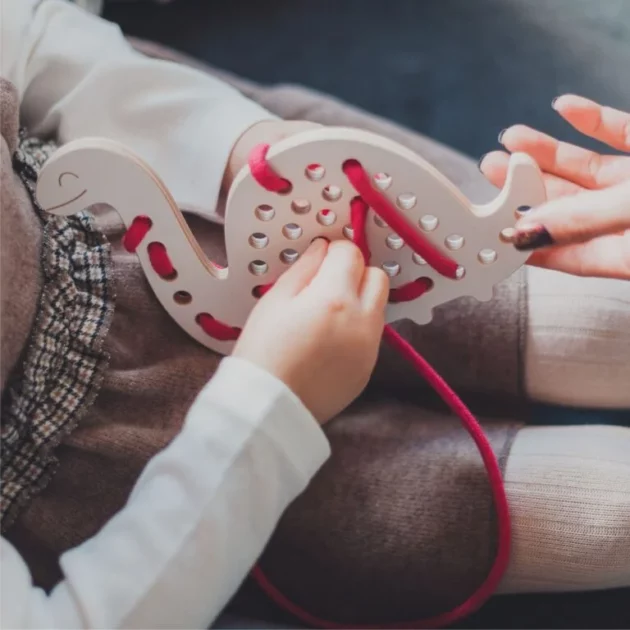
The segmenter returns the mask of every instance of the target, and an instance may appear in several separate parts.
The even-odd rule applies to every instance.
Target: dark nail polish
[[[481,166],[484,160],[489,153],[490,152],[487,152],[483,154],[478,161],[477,164],[478,169],[481,171]]]
[[[504,135],[507,130],[508,129],[502,129],[498,136],[498,141],[501,145],[502,144],[502,140]]]
[[[553,245],[555,241],[547,229],[542,225],[529,226],[518,230],[512,241],[516,249],[520,251],[528,251]]]

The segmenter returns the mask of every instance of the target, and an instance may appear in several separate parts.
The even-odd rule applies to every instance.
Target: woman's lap
[[[494,523],[483,470],[467,438],[451,417],[429,410],[425,389],[418,393],[416,375],[389,358],[383,365],[375,385],[400,385],[399,378],[408,379],[406,391],[414,395],[414,403],[380,401],[376,407],[353,407],[331,430],[331,439],[341,442],[332,463],[346,483],[347,495],[362,505],[374,504],[375,488],[397,506],[397,517],[392,520],[392,510],[382,507],[360,526],[371,528],[368,538],[377,541],[384,523],[393,533],[378,554],[365,554],[365,538],[343,515],[348,503],[340,497],[337,510],[325,500],[325,490],[335,479],[324,474],[290,512],[271,548],[277,548],[280,567],[286,560],[283,539],[290,555],[297,549],[308,554],[308,544],[299,544],[310,514],[317,514],[325,533],[327,522],[351,526],[346,533],[351,539],[344,549],[341,537],[336,552],[348,554],[339,560],[346,566],[353,553],[367,562],[365,578],[379,574],[381,560],[389,562],[393,571],[402,546],[394,531],[406,531],[406,544],[412,545],[422,532],[428,548],[414,548],[418,564],[437,559],[454,544],[442,537],[440,522],[461,528],[472,551],[459,554],[473,558],[480,551],[486,559],[474,570],[458,561],[441,563],[444,572],[435,576],[437,584],[462,577],[462,587],[480,580],[491,559]],[[501,314],[498,324],[491,307],[467,305],[467,313],[454,323],[446,308],[442,320],[420,332],[407,330],[419,347],[426,346],[434,356],[465,353],[484,360],[447,360],[444,374],[456,387],[491,394],[507,394],[514,414],[522,403],[524,374],[523,341],[527,326],[523,311],[526,296],[522,276],[505,285],[502,302],[493,308]],[[83,428],[65,445],[58,479],[23,522],[36,540],[44,518],[67,506],[63,499],[65,489],[74,488],[79,496],[72,509],[88,509],[94,493],[75,474],[85,464],[83,479],[108,477],[104,490],[115,495],[114,506],[120,504],[150,448],[137,451],[137,445],[152,431],[156,433],[153,447],[158,448],[176,429],[180,414],[175,408],[169,416],[173,423],[161,433],[154,427],[121,426],[118,438],[113,434],[109,419],[112,411],[122,411],[111,403],[97,402],[91,425]],[[477,171],[472,161],[427,139],[325,97],[292,86],[264,89],[244,83],[251,96],[289,118],[307,117],[326,124],[360,126],[387,135],[423,154],[476,201],[490,197],[494,192]],[[487,419],[496,450],[504,456],[508,497],[517,507],[515,525],[516,555],[504,589],[519,590],[529,567],[527,560],[532,523],[550,532],[555,531],[548,515],[564,503],[569,484],[564,477],[562,486],[550,485],[542,496],[537,485],[524,483],[527,466],[521,463],[539,443],[543,445],[553,429],[546,427],[522,431],[513,416]],[[135,385],[129,382],[129,366],[122,361],[118,375],[115,363],[105,384],[122,404],[142,406],[157,404],[155,390],[141,380]],[[171,354],[157,356],[148,337],[145,364],[172,365],[175,370],[197,352],[200,364],[211,361],[184,340]],[[559,457],[547,453],[536,470],[554,476],[580,434],[568,426],[567,441],[558,439]],[[134,310],[124,308],[112,328],[112,343],[132,344],[127,330],[134,320]],[[130,292],[142,281],[138,269],[132,268],[138,278],[129,279],[130,260],[117,270],[121,300],[124,304],[127,284]],[[607,451],[616,452],[617,434],[601,432],[597,439],[600,459],[607,462]],[[128,469],[111,478],[112,464],[132,447],[137,455]],[[614,541],[603,538],[593,541],[600,553],[608,553],[613,543],[620,559],[629,551]],[[368,479],[355,464],[370,457],[381,464],[380,474],[373,468]],[[440,475],[428,475],[441,462],[452,473],[443,491],[430,485],[446,482]],[[614,482],[630,463],[623,459],[609,462],[614,474],[605,478]],[[604,493],[594,494],[594,502],[581,504],[593,513],[604,506]],[[566,554],[555,558],[560,567],[571,567],[574,550],[569,546]],[[591,581],[611,579],[598,568],[590,576]],[[57,541],[59,547],[77,543],[69,530],[67,539]],[[80,523],[81,515],[64,515],[73,523]],[[591,470],[584,457],[585,467],[578,466],[576,474]],[[161,326],[169,327],[168,319],[157,314]],[[322,541],[315,559],[326,549],[327,541]],[[418,593],[416,583],[410,585],[410,598]],[[188,401],[193,390],[176,395]],[[153,309],[149,295],[141,307]],[[527,588],[536,590],[536,579],[530,579]],[[516,448],[507,456],[515,432]],[[440,345],[431,345],[430,335],[439,338]],[[431,512],[440,500],[445,510]],[[622,542],[627,530],[616,528]],[[425,500],[421,502],[423,484],[427,484]],[[99,518],[105,518],[107,510],[100,507]],[[352,463],[352,452],[363,456]],[[583,588],[598,586],[583,580]],[[588,478],[604,483],[595,473]],[[443,501],[454,490],[453,501]],[[413,557],[405,550],[403,560]],[[92,530],[95,522],[83,527]],[[184,347],[188,358],[180,356]],[[626,440],[630,430],[622,430]],[[101,468],[93,462],[103,460]]]

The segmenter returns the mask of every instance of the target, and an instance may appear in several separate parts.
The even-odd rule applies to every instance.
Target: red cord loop
[[[136,216],[133,220],[131,225],[122,238],[123,247],[130,253],[135,253],[138,247],[152,226],[152,220],[147,216]]]
[[[249,164],[252,175],[259,185],[267,190],[281,194],[286,194],[292,191],[292,185],[290,181],[279,176],[271,167],[267,161],[266,158],[270,145],[266,144],[261,144],[254,148],[249,157]]]
[[[350,220],[353,233],[353,241],[363,254],[366,264],[369,264],[371,257],[371,253],[369,249],[366,232],[366,225],[369,206],[361,197],[355,197],[350,202]]]
[[[394,208],[387,198],[374,188],[367,173],[357,160],[351,159],[343,163],[343,170],[351,184],[363,199],[403,240],[412,250],[425,259],[429,265],[442,275],[456,280],[459,267],[458,263],[442,253],[432,244],[403,216]]]
[[[485,580],[471,596],[453,610],[427,619],[377,626],[344,624],[318,618],[288,599],[267,577],[259,565],[253,568],[252,576],[263,591],[280,607],[312,627],[353,630],[357,629],[374,630],[382,628],[434,628],[449,625],[475,612],[495,591],[507,567],[510,553],[511,526],[509,509],[499,465],[491,445],[478,422],[464,404],[423,357],[390,326],[385,326],[383,336],[416,370],[431,386],[458,417],[476,444],[488,475],[497,517],[498,540],[494,563]],[[440,274],[450,278],[457,278],[458,264],[441,253],[392,207],[388,200],[373,187],[367,174],[357,160],[347,160],[343,166],[344,172],[360,196],[350,201],[353,240],[362,252],[367,263],[371,259],[365,229],[369,206],[419,255]],[[269,146],[258,147],[250,157],[250,168],[255,179],[263,187],[277,192],[290,183],[275,173],[264,160]],[[398,302],[416,299],[433,287],[431,278],[421,278],[390,291],[390,301]],[[267,291],[271,285],[256,288]]]
[[[414,300],[426,293],[433,288],[434,283],[429,277],[421,277],[412,282],[396,288],[391,288],[389,295],[389,303],[400,303]]]
[[[217,320],[207,313],[199,313],[196,318],[196,322],[203,330],[207,334],[211,337],[220,341],[234,341],[238,339],[241,332],[241,328],[232,327],[224,323]]]
[[[172,262],[164,244],[160,242],[151,242],[147,248],[149,259],[152,267],[157,274],[164,280],[174,280],[177,276],[177,272]]]

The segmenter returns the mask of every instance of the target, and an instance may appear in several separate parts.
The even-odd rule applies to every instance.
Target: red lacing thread
[[[340,629],[419,628],[443,627],[471,614],[481,606],[495,591],[507,567],[510,553],[511,527],[509,509],[499,465],[491,445],[478,422],[460,399],[423,357],[388,324],[384,329],[384,338],[406,358],[459,418],[478,448],[488,475],[497,517],[498,540],[495,560],[485,580],[469,598],[452,610],[427,619],[376,626],[363,624],[357,625],[336,622],[319,618],[288,599],[267,577],[259,565],[253,568],[252,576],[264,592],[279,606],[305,623],[314,627]],[[438,272],[451,278],[457,277],[457,264],[442,254],[418,234],[406,221],[399,218],[397,212],[382,195],[371,186],[370,178],[357,160],[349,160],[344,165],[344,171],[361,197],[351,200],[351,221],[354,232],[353,239],[368,261],[369,253],[364,229],[368,206],[373,208],[401,237],[409,246],[427,261]],[[286,190],[288,181],[275,173],[265,159],[268,147],[258,147],[250,161],[250,168],[256,181],[267,190],[276,191]],[[392,296],[399,299],[413,299],[430,288],[427,284],[428,279],[420,279],[401,288]]]
[[[270,191],[282,194],[286,194],[292,190],[292,185],[290,181],[281,177],[274,172],[269,165],[266,158],[270,145],[266,144],[262,144],[255,147],[250,154],[249,159],[249,163],[252,175],[259,185]]]
[[[155,241],[147,245],[147,252],[151,266],[160,277],[165,280],[174,280],[177,276],[177,272],[163,243]],[[209,313],[199,313],[196,318],[197,324],[211,337],[220,341],[232,341],[237,340],[241,332],[240,328],[232,327],[214,318]],[[132,253],[136,251],[152,226],[152,220],[146,216],[136,216],[123,237],[122,242],[126,250]],[[265,287],[265,293],[269,287]]]
[[[359,247],[367,264],[371,257],[368,245],[366,231],[366,224],[369,207],[365,201],[360,197],[356,197],[351,200],[350,204],[351,210],[350,215],[351,225],[353,232],[353,242]],[[389,298],[389,303],[398,303],[415,300],[433,287],[433,281],[429,278],[419,278],[414,281],[406,284],[400,287],[390,289]]]
[[[131,253],[135,253],[138,247],[152,226],[152,220],[147,216],[136,216],[131,225],[122,238],[122,244],[127,251]]]
[[[421,277],[412,282],[406,284],[400,287],[392,288],[389,293],[389,303],[401,303],[415,300],[433,288],[434,284],[430,278],[425,277]]]
[[[421,256],[432,268],[442,275],[452,279],[456,279],[459,266],[457,262],[444,255],[438,250],[401,214],[397,212],[388,199],[372,186],[370,178],[357,160],[351,159],[343,163],[343,170],[348,179],[355,189],[367,204],[392,228],[414,252]]]
[[[174,280],[177,276],[177,272],[169,256],[164,244],[160,242],[152,242],[148,245],[147,250],[151,265],[155,272],[163,279],[168,280]]]
[[[207,313],[201,313],[197,315],[196,320],[197,324],[211,337],[221,341],[233,341],[237,340],[241,332],[241,328],[231,327],[217,320]]]

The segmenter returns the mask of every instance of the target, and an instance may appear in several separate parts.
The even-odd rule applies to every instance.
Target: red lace
[[[465,405],[441,377],[419,353],[388,324],[384,330],[383,337],[407,359],[460,419],[477,446],[488,475],[497,516],[498,538],[495,560],[485,580],[470,597],[452,610],[426,619],[378,625],[341,623],[317,617],[290,600],[269,580],[260,565],[253,568],[252,575],[260,587],[277,605],[303,622],[314,627],[339,629],[426,628],[443,627],[473,613],[494,593],[508,565],[510,551],[511,527],[508,505],[499,464],[488,440],[478,422]],[[369,262],[370,256],[365,231],[367,212],[370,207],[403,239],[405,243],[439,273],[450,278],[457,278],[458,264],[440,252],[413,227],[371,183],[369,176],[357,160],[347,160],[343,166],[344,173],[359,195],[350,201],[353,240]],[[291,183],[274,172],[266,159],[269,145],[257,147],[249,162],[251,172],[258,184],[268,190],[281,193],[292,188]],[[433,286],[429,278],[421,278],[390,292],[390,301],[408,301],[418,298]]]
[[[384,329],[383,337],[405,357],[458,417],[476,444],[488,475],[497,517],[498,537],[495,560],[485,580],[469,598],[452,610],[426,619],[392,623],[384,625],[348,624],[319,618],[288,599],[267,577],[259,565],[252,570],[252,576],[261,588],[277,605],[305,623],[319,628],[376,630],[382,628],[434,628],[449,625],[477,610],[495,591],[508,565],[510,551],[511,527],[508,505],[499,464],[490,444],[477,420],[454,392],[422,356],[388,324]],[[367,262],[371,259],[365,231],[368,212],[370,208],[398,234],[408,246],[440,274],[451,279],[457,278],[459,269],[457,263],[439,251],[372,185],[369,175],[357,160],[351,159],[343,163],[343,172],[358,194],[350,202],[350,220],[353,231],[353,241],[361,250]],[[266,159],[269,145],[259,145],[252,152],[248,161],[252,176],[264,189],[285,195],[292,190],[291,182],[275,173]],[[178,276],[164,244],[155,241],[148,244],[147,251],[151,266],[162,279],[170,281]],[[210,337],[224,341],[235,341],[242,330],[215,319],[208,313],[199,313],[195,321]],[[421,277],[412,282],[391,290],[389,298],[392,303],[414,300],[431,289],[433,284],[429,278]],[[123,238],[123,246],[130,252],[135,252],[150,231],[153,223],[149,217],[137,216]],[[255,294],[261,298],[273,285],[268,284],[256,287]]]

